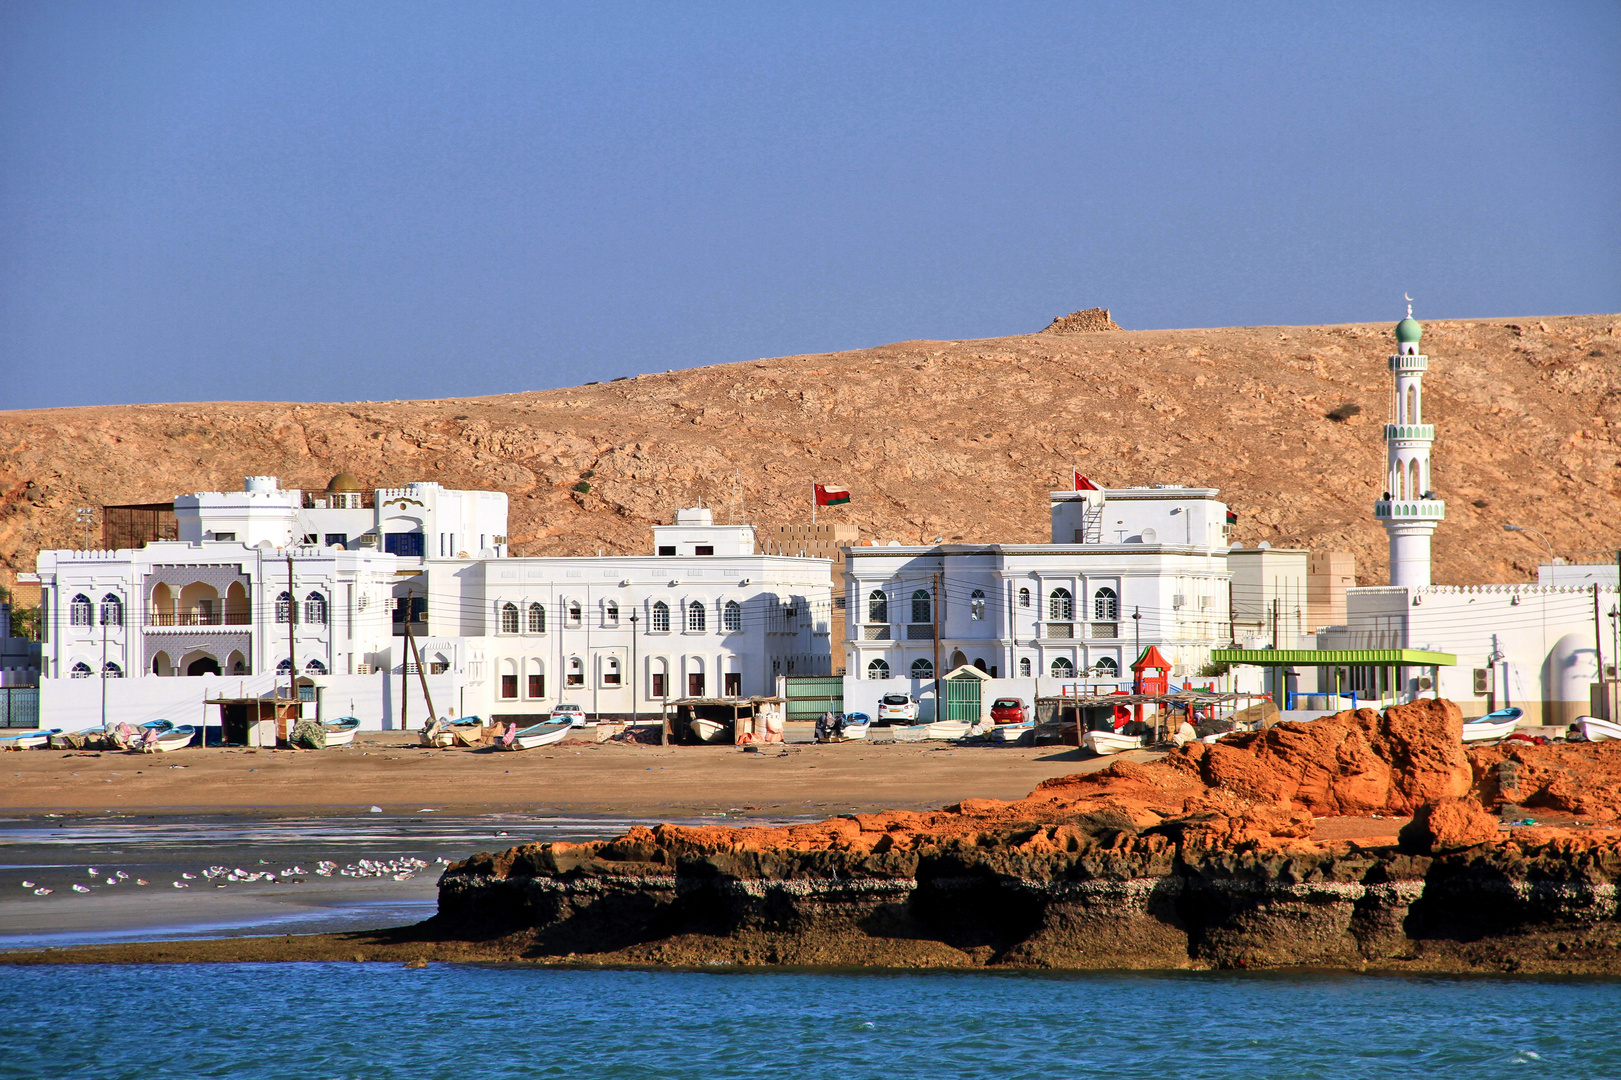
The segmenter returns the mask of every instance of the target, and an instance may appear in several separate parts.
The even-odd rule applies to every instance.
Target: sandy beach
[[[732,747],[665,747],[621,743],[562,745],[520,752],[422,748],[411,733],[364,733],[353,746],[313,751],[194,747],[162,755],[34,750],[0,756],[0,812],[22,815],[96,813],[186,814],[234,812],[354,813],[378,806],[388,813],[433,809],[458,815],[513,811],[624,817],[799,817],[890,808],[921,809],[973,798],[1018,799],[1047,778],[1098,769],[1120,759],[1147,760],[1157,755],[1144,750],[1115,758],[1090,758],[1074,747],[968,747],[937,743],[854,742],[830,745],[810,744],[809,729],[751,752]]]

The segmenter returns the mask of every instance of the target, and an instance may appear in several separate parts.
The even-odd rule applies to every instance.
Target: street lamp
[[[629,617],[632,631],[631,648],[632,655],[631,659],[630,682],[632,713],[631,728],[639,727],[639,717],[637,697],[637,624],[639,620],[638,613],[634,609]]]
[[[1527,533],[1535,536],[1542,541],[1547,548],[1551,563],[1556,557],[1552,545],[1543,534],[1531,528],[1512,524],[1503,524],[1504,531]]]

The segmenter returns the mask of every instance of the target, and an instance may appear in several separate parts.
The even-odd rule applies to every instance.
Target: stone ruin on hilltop
[[[1122,328],[1112,321],[1109,309],[1093,308],[1074,312],[1066,316],[1055,317],[1052,323],[1040,332],[1048,334],[1074,334],[1121,330]]]

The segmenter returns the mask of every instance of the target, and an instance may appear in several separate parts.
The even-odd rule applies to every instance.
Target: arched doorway
[[[222,673],[219,662],[212,656],[204,655],[193,660],[186,666],[186,676],[218,675]]]

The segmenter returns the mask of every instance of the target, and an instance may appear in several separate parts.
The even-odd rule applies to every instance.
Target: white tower
[[[1430,585],[1430,536],[1444,517],[1444,502],[1435,497],[1432,487],[1430,452],[1434,437],[1434,426],[1423,422],[1422,381],[1429,359],[1417,351],[1423,328],[1412,316],[1410,303],[1407,316],[1396,327],[1397,353],[1388,360],[1395,381],[1389,421],[1384,428],[1388,459],[1385,496],[1376,503],[1375,516],[1383,522],[1389,539],[1390,585],[1414,588]]]

